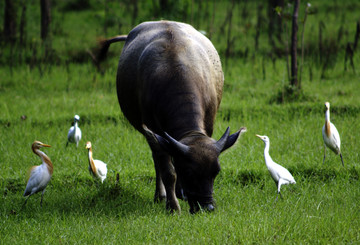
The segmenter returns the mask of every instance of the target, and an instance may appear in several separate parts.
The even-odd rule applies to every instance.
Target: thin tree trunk
[[[344,65],[344,71],[347,71],[347,60],[350,60],[350,64],[355,74],[355,68],[353,58],[354,55],[357,47],[360,34],[360,21],[358,21],[357,24],[356,32],[355,36],[354,43],[352,43],[348,42],[346,46],[345,60]]]
[[[290,84],[298,88],[298,81],[297,74],[298,70],[297,65],[297,41],[298,21],[298,12],[299,8],[300,0],[295,0],[294,10],[292,20],[292,26],[291,45],[291,79]]]
[[[51,15],[51,9],[50,0],[40,0],[41,10],[41,38],[44,42],[49,36],[50,29]]]
[[[132,0],[131,2],[133,6],[132,19],[132,26],[134,26],[136,22],[135,22],[138,16],[138,0]]]
[[[210,24],[209,33],[209,37],[210,41],[212,37],[212,33],[214,32],[214,21],[215,17],[216,5],[216,0],[213,0],[213,7],[211,20]]]
[[[262,14],[261,14],[263,6],[262,3],[259,3],[257,7],[257,16],[258,14],[257,19],[256,29],[255,38],[255,51],[258,51],[259,39],[261,31],[262,24],[263,20],[262,22],[263,17],[262,19]]]
[[[228,13],[228,17],[229,23],[227,35],[227,47],[225,53],[225,64],[227,65],[228,58],[230,57],[232,46],[233,43],[231,37],[232,23],[232,19],[233,13],[235,6],[235,0],[232,0],[231,9],[229,9]]]
[[[167,11],[168,9],[168,0],[160,0],[160,7],[161,13],[163,13]]]
[[[289,46],[288,33],[288,29],[286,21],[284,21],[284,31],[285,37],[286,37],[284,41],[285,43],[286,62],[286,66],[287,72],[288,80],[291,81],[290,73],[290,69],[289,54]]]
[[[103,24],[104,32],[105,36],[109,35],[107,33],[107,22],[109,14],[109,5],[108,7],[109,0],[105,0],[104,3],[104,10],[105,14],[104,19],[104,26]]]
[[[15,1],[13,0],[5,0],[4,17],[4,30],[3,28],[4,40],[7,42],[13,42],[16,38],[16,18],[17,18],[16,14],[16,10]]]
[[[304,52],[304,38],[305,26],[307,17],[310,4],[308,3],[306,8],[305,13],[303,24],[302,32],[301,37],[301,62],[300,66],[299,83],[299,88],[301,89],[302,72],[303,68]]]
[[[354,45],[354,49],[353,47],[354,53],[357,47],[358,43],[358,42],[360,35],[360,21],[358,21],[357,24],[356,32],[355,36]]]
[[[318,41],[319,39],[318,44],[319,56],[319,60],[320,64],[322,64],[323,58],[323,43],[322,36],[323,38],[322,32],[325,27],[325,26],[324,22],[320,21],[319,24],[319,36]]]
[[[264,2],[268,2],[268,12],[267,10],[268,18],[268,36],[271,47],[275,48],[276,46],[275,38],[282,43],[282,39],[281,37],[283,21],[280,15],[276,13],[276,8],[279,8],[284,9],[285,4],[283,0],[269,0],[267,1],[262,1]]]
[[[20,44],[21,48],[25,43],[26,35],[26,0],[23,0],[22,3],[22,10],[20,24]]]

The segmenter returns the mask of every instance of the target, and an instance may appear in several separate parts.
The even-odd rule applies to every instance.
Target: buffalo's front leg
[[[161,177],[160,168],[159,170],[158,164],[156,164],[154,156],[153,155],[155,168],[156,176],[156,186],[154,198],[154,202],[159,202],[163,201],[166,197],[166,191],[163,183]]]
[[[176,174],[175,170],[173,166],[170,161],[171,161],[170,157],[168,154],[161,151],[153,151],[153,156],[155,167],[161,176],[157,177],[156,189],[155,198],[158,194],[160,198],[163,190],[161,188],[165,187],[166,195],[166,208],[170,210],[171,212],[176,211],[180,211],[180,207],[177,199],[175,194]],[[159,178],[159,183],[158,181]]]
[[[143,124],[143,133],[146,138],[151,149],[155,167],[156,175],[156,187],[155,194],[154,198],[155,202],[163,200],[166,196],[166,208],[172,211],[180,211],[180,207],[177,199],[175,193],[176,177],[176,173],[173,165],[172,165],[170,156],[161,148],[156,139],[153,133]]]

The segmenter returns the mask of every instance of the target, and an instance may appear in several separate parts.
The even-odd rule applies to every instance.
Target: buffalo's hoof
[[[206,205],[202,208],[206,211],[211,212],[215,210],[215,208],[212,204],[208,204]]]
[[[181,209],[178,203],[173,203],[167,202],[166,204],[166,208],[171,214],[178,213],[180,214],[181,213]]]
[[[166,195],[155,195],[154,200],[155,203],[159,203],[164,201],[165,199],[166,201]]]

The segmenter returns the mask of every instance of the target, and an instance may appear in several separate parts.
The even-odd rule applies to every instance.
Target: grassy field
[[[245,125],[249,130],[238,141],[236,145],[220,156],[222,171],[215,180],[214,191],[217,209],[214,213],[189,214],[187,203],[180,201],[182,211],[180,215],[171,215],[166,212],[164,203],[152,203],[155,186],[155,174],[150,150],[143,137],[132,128],[121,113],[116,97],[115,84],[118,53],[109,59],[104,67],[104,74],[99,73],[90,62],[74,62],[51,65],[42,64],[33,66],[26,64],[0,66],[0,191],[0,244],[92,244],[96,243],[121,244],[232,244],[284,243],[358,244],[360,240],[360,167],[360,156],[358,144],[360,135],[360,85],[358,75],[350,70],[344,73],[342,55],[321,80],[320,66],[313,65],[308,59],[303,71],[303,90],[306,98],[300,101],[283,104],[269,103],[282,90],[287,81],[285,59],[278,59],[274,64],[264,56],[245,59],[232,57],[224,67],[225,81],[223,100],[215,122],[214,138],[218,139],[229,125],[232,132]],[[31,144],[35,139],[53,146],[44,150],[54,163],[54,174],[44,196],[44,206],[40,207],[40,194],[32,196],[25,207],[21,210],[28,168],[41,162],[31,151]],[[284,166],[293,174],[297,184],[282,187],[283,198],[275,203],[276,188],[266,168],[263,156],[264,144],[255,134],[268,135],[271,141],[270,154],[275,161]],[[324,121],[324,101],[331,102],[331,119],[340,133],[345,167],[341,165],[340,157],[327,150],[327,161],[322,165],[324,147],[321,132]],[[101,159],[108,164],[109,174],[103,185],[93,180],[88,171],[87,151],[84,144],[88,140],[92,141],[95,159]],[[77,149],[73,144],[66,148],[66,135],[75,114],[79,115],[83,137]],[[82,53],[80,41],[64,41],[54,38],[56,45],[67,57],[76,52]],[[85,42],[91,43],[93,37],[102,31],[98,25],[92,34],[83,35]],[[71,37],[75,34],[78,23],[66,34]],[[77,17],[71,12],[65,15],[71,20]],[[122,45],[118,45],[111,52],[120,52]],[[360,58],[358,53],[354,61],[358,68]],[[90,11],[81,12],[79,16],[89,16]],[[338,10],[354,14],[348,8]],[[62,31],[70,22],[65,21]],[[328,19],[335,22],[337,18],[333,17]],[[347,19],[355,19],[350,14]],[[119,173],[119,183],[115,180]]]

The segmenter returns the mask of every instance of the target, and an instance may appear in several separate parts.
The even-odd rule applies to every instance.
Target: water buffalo
[[[215,116],[221,100],[224,80],[220,59],[216,50],[210,41],[202,34],[188,24],[170,21],[144,22],[137,26],[126,36],[121,36],[106,40],[104,47],[116,41],[126,41],[119,60],[117,75],[117,91],[118,99],[122,112],[131,124],[145,136],[151,149],[156,171],[156,181],[155,202],[166,198],[166,207],[172,211],[180,211],[180,207],[176,196],[182,196],[186,198],[190,206],[190,212],[193,213],[201,209],[210,211],[214,210],[213,189],[214,180],[220,170],[219,155],[235,143],[244,127],[230,136],[229,127],[218,141],[211,138]]]

